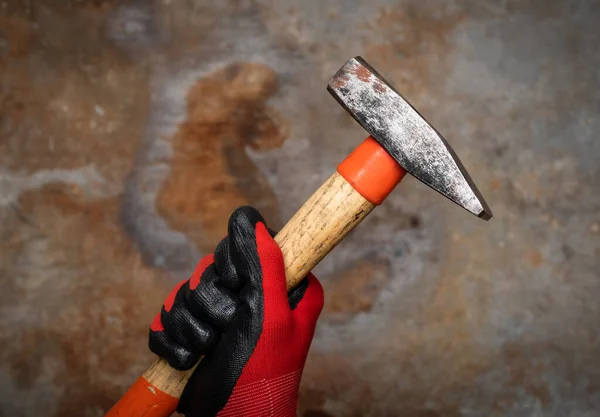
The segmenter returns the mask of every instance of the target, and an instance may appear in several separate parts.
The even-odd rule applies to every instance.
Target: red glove
[[[181,283],[176,287],[151,325],[149,346],[154,353],[167,359],[175,369],[191,369],[201,355],[206,355],[192,375],[180,399],[178,411],[189,417],[210,417],[219,416],[260,417],[264,416],[295,417],[300,380],[317,321],[323,306],[323,290],[317,279],[311,273],[289,295],[286,290],[284,263],[281,252],[259,213],[251,207],[242,207],[234,212],[230,219],[228,236],[218,246],[214,255],[203,259],[190,279]]]

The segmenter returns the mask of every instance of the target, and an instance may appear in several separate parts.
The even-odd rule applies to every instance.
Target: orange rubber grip
[[[367,200],[375,205],[380,205],[407,173],[375,139],[369,136],[338,166],[337,171],[358,192]]]
[[[136,381],[114,407],[109,410],[105,417],[128,417],[132,416],[155,417],[160,417],[169,416],[174,413],[177,407],[179,399],[163,392],[151,384],[143,377],[139,377]]]

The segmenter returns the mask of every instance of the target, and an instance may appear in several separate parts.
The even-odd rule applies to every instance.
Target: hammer
[[[427,122],[425,118],[361,57],[355,57],[346,62],[328,83],[328,90],[334,97],[370,135],[337,167],[337,171],[312,195],[274,238],[283,252],[288,290],[292,289],[355,227],[377,206],[381,204],[401,180],[407,172],[479,218],[489,220],[492,216],[492,212],[447,141]],[[158,358],[106,415],[110,417],[166,417],[175,412],[179,398],[193,370],[178,371],[170,367],[166,360]]]

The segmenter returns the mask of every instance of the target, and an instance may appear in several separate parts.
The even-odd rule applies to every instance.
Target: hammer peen
[[[491,211],[453,150],[442,136],[380,75],[361,57],[349,59],[330,81],[327,89],[370,135],[338,166],[336,171],[306,202],[274,238],[283,252],[288,290],[293,288],[356,226],[378,205],[382,203],[407,172],[479,218],[488,220],[493,216]],[[170,367],[167,361],[158,358],[106,415],[110,417],[166,417],[175,412],[179,398],[193,370],[178,371]]]

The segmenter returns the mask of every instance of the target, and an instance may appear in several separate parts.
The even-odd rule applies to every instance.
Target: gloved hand
[[[317,279],[310,273],[289,295],[286,289],[284,264],[280,249],[272,237],[274,233],[268,230],[262,217],[253,207],[242,207],[234,212],[230,218],[228,235],[217,247],[215,253],[201,260],[191,278],[179,284],[166,300],[162,309],[151,324],[149,346],[152,352],[168,360],[171,366],[180,370],[190,369],[202,355],[206,355],[193,373],[180,399],[178,411],[188,417],[212,417],[217,416],[258,417],[262,416],[295,417],[300,380],[317,321],[323,307],[323,290]]]

